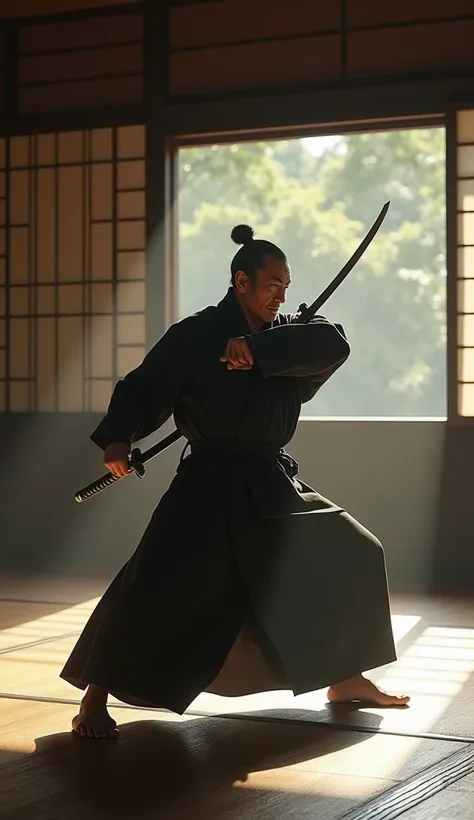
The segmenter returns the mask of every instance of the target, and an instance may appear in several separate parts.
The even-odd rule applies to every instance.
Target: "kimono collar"
[[[232,287],[229,287],[226,296],[218,303],[217,307],[218,315],[229,334],[229,338],[248,335],[252,332],[244,313],[235,295]],[[267,323],[262,326],[262,330],[272,326]]]

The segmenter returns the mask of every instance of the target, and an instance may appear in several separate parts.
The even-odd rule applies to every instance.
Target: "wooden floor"
[[[112,711],[122,728],[119,742],[102,743],[76,738],[69,729],[81,693],[58,678],[58,673],[79,632],[106,583],[66,579],[5,578],[0,583],[0,819],[21,820],[81,820],[113,817],[134,820],[215,820],[271,820],[327,820],[376,816],[377,802],[403,786],[428,775],[435,764],[453,767],[458,755],[474,751],[474,602],[400,598],[392,602],[399,659],[392,667],[371,673],[386,687],[413,695],[410,709],[396,711],[328,706],[323,691],[295,698],[283,691],[233,700],[201,695],[182,718],[159,710],[139,710],[112,702]],[[405,818],[439,820],[448,816],[461,820],[472,820],[474,813],[474,774],[465,766],[445,788],[406,804]],[[388,820],[399,812],[382,814]]]

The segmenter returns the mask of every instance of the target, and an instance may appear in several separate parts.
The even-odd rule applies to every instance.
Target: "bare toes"
[[[410,700],[410,696],[399,696],[390,694],[385,692],[370,681],[361,676],[331,687],[328,692],[328,700],[331,702],[357,702],[362,705],[386,707],[402,707],[407,705]]]
[[[405,705],[409,703],[411,699],[410,696],[399,696],[396,698],[396,702],[402,704],[400,705]]]
[[[87,735],[86,729],[82,723],[78,723],[73,726],[73,731],[78,735],[82,737],[86,737]]]
[[[89,719],[85,716],[77,715],[72,722],[72,728],[75,733],[82,737],[86,737],[92,739],[99,739],[116,738],[120,735],[114,720],[110,719],[110,723],[100,720]]]

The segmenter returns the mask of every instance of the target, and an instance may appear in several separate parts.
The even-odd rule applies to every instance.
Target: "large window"
[[[387,199],[391,200],[390,211],[381,230],[360,263],[322,311],[330,320],[342,323],[353,348],[351,358],[304,410],[304,415],[339,417],[445,417],[446,409],[445,132],[440,128],[421,129],[181,148],[179,156],[180,186],[180,259],[179,312],[182,317],[222,298],[229,281],[229,263],[236,249],[228,235],[235,224],[243,222],[253,225],[258,236],[272,240],[286,251],[292,268],[293,281],[288,300],[288,310],[295,310],[301,301],[311,302],[349,258]]]

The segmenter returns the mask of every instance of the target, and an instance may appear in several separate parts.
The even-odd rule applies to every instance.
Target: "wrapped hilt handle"
[[[117,481],[122,479],[115,476],[109,471],[98,479],[75,493],[75,500],[80,503],[92,497],[110,486]],[[129,459],[131,471],[135,473],[139,478],[143,478],[146,472],[145,466],[142,460],[142,454],[139,448],[135,448],[130,455]]]

